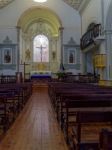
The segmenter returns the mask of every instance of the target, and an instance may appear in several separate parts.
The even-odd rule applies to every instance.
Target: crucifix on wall
[[[35,48],[41,49],[40,50],[41,62],[43,62],[43,58],[42,60],[43,56],[43,50],[47,47],[45,47],[41,45],[38,47]]]

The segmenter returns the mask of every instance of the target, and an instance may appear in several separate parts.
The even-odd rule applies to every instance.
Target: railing
[[[100,79],[99,75],[96,75],[96,76],[93,74],[89,74],[81,75],[83,74],[79,75],[72,75],[74,74],[69,75],[65,73],[65,77],[64,75],[62,79],[61,77],[61,80],[60,79],[59,77],[57,80],[57,81],[72,82],[85,83],[98,83],[99,81],[99,77]]]
[[[0,84],[7,83],[16,83],[16,76],[14,75],[0,75]]]
[[[87,31],[82,37],[80,42],[80,46],[82,50],[86,48],[93,43],[94,43],[94,38],[99,37],[97,36],[101,36],[101,24],[96,24],[93,28]]]

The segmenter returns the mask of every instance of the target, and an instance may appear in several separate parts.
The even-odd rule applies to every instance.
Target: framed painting
[[[12,64],[12,49],[10,48],[4,48],[3,51],[3,64]]]
[[[76,50],[71,49],[68,51],[68,64],[75,64],[76,63],[75,54],[76,56],[75,51]]]

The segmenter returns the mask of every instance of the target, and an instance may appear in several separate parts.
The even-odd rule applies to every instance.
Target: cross
[[[45,48],[47,47],[43,47],[41,44],[40,47],[35,47],[40,49],[41,61],[42,63],[42,53],[44,48]]]
[[[19,64],[24,66],[24,71],[23,69],[24,73],[24,79],[22,80],[25,80],[26,68],[27,65],[31,65],[30,64],[26,64],[25,62],[23,63]]]

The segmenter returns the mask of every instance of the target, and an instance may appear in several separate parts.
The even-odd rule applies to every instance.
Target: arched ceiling
[[[63,0],[63,1],[75,9],[78,9],[82,2],[83,1],[85,0]],[[6,6],[13,1],[15,0],[0,0],[0,8],[2,8]]]
[[[21,28],[24,33],[28,31],[29,27],[33,25],[34,24],[38,24],[36,23],[43,24],[47,24],[48,28],[49,27],[49,25],[52,30],[52,35],[57,36],[58,36],[59,32],[59,29],[62,25],[60,20],[58,16],[52,11],[46,8],[36,7],[32,7],[34,8],[31,8],[24,12],[24,13],[20,18],[18,22],[17,26],[21,27]]]

